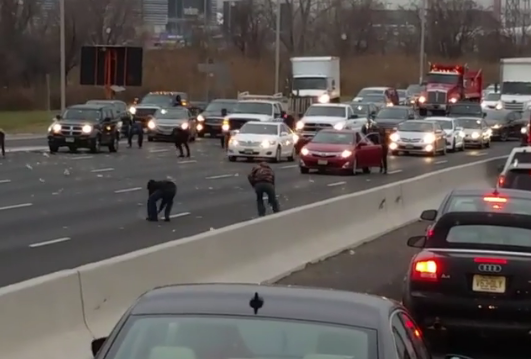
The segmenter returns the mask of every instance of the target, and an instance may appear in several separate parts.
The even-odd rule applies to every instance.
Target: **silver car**
[[[439,154],[446,155],[446,135],[440,124],[434,121],[416,120],[411,120],[400,123],[397,127],[397,130],[389,136],[391,141],[389,147],[393,155],[408,154],[424,154],[435,155]]]

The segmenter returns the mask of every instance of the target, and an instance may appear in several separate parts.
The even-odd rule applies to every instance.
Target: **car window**
[[[523,152],[515,152],[508,163],[509,164],[516,165],[519,163],[531,163],[531,152],[525,151],[526,152],[521,151]]]
[[[400,356],[404,358],[415,359],[419,359],[414,349],[413,344],[409,338],[407,331],[403,324],[399,318],[396,311],[391,318],[391,327],[396,340],[397,337],[400,338],[401,344],[404,347],[400,350],[403,350],[403,354],[399,353]]]
[[[458,244],[495,245],[501,248],[506,247],[517,247],[527,251],[531,251],[531,230],[526,228],[522,228],[510,226],[480,224],[475,225],[458,225],[451,227],[446,237],[446,241],[450,244]]]
[[[531,200],[523,198],[507,198],[505,203],[500,202],[498,203],[489,201],[487,197],[482,196],[460,195],[453,195],[449,200],[444,211],[445,213],[452,212],[494,212],[498,213],[531,214]]]
[[[503,181],[500,185],[501,188],[505,188],[514,189],[520,190],[531,191],[531,169],[516,168],[512,168],[507,171],[504,175]]]

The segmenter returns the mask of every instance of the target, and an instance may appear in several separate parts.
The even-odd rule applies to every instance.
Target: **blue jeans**
[[[173,201],[175,196],[175,192],[158,190],[149,196],[147,206],[148,218],[153,219],[157,219],[158,216],[157,203],[161,199],[161,209],[164,209],[164,214],[166,219],[170,219],[171,212],[173,205]]]

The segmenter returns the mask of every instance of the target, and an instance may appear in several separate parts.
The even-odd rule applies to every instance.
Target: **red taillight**
[[[422,337],[421,336],[421,334],[420,330],[417,329],[414,323],[410,320],[407,320],[407,318],[405,324],[407,329],[411,332],[418,338]]]
[[[506,198],[494,197],[485,197],[483,198],[485,202],[494,203],[506,203],[507,201],[507,199]]]
[[[429,239],[432,235],[433,237],[434,229],[432,227],[428,227],[427,232],[427,234],[426,234]]]
[[[503,185],[505,181],[505,177],[501,175],[500,175],[498,179],[498,184],[499,186],[503,186]]]
[[[432,260],[420,260],[415,262],[412,271],[412,279],[417,280],[421,280],[434,281],[438,280],[438,264],[435,260],[431,259]]]
[[[502,258],[494,258],[480,257],[476,257],[475,259],[474,257],[474,262],[478,263],[482,263],[501,264],[507,264],[507,260]]]

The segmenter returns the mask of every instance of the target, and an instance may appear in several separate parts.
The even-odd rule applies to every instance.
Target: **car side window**
[[[400,312],[399,316],[407,331],[410,338],[412,342],[416,353],[420,359],[431,359],[431,355],[428,350],[425,343],[420,330],[416,325],[414,321],[408,314],[404,312]]]
[[[279,118],[281,116],[281,112],[280,107],[278,104],[273,104],[273,108],[274,116],[275,118]]]
[[[395,337],[396,344],[398,351],[399,345],[397,339],[397,335],[403,344],[404,349],[403,353],[398,353],[401,358],[414,359],[425,359],[419,357],[416,352],[413,344],[409,336],[406,328],[403,323],[400,319],[397,311],[391,315],[391,328]]]
[[[395,328],[392,329],[392,330],[395,342],[397,353],[399,359],[411,359],[408,352],[406,348],[406,346],[402,338]]]

